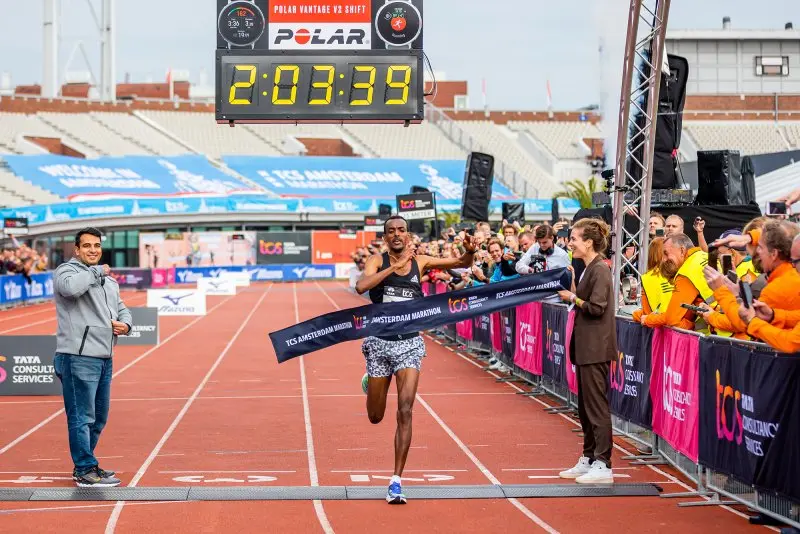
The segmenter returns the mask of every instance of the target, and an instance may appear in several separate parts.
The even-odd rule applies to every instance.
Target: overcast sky
[[[482,108],[481,80],[486,79],[489,106],[493,109],[543,109],[547,104],[546,81],[550,80],[554,109],[571,109],[601,102],[599,38],[604,35],[606,55],[603,73],[618,80],[621,65],[629,0],[576,0],[566,1],[524,0],[426,0],[425,5],[425,50],[434,69],[450,80],[468,80],[470,88],[470,108]],[[168,67],[188,71],[193,82],[198,83],[202,69],[212,81],[215,40],[215,0],[167,2],[160,0],[117,0],[117,80],[122,82],[127,72],[133,81],[163,80]],[[720,29],[723,15],[732,17],[732,28],[781,29],[788,20],[800,27],[800,11],[795,0],[673,0],[668,26],[674,29]],[[0,20],[0,72],[11,73],[13,85],[41,83],[43,0],[26,0],[24,9],[11,10],[5,5]],[[95,77],[99,80],[99,45],[86,0],[62,0],[61,73],[76,43],[84,39]],[[71,70],[86,70],[80,52],[72,59]],[[100,0],[92,0],[99,14]],[[0,0],[1,4],[12,4],[10,0]]]

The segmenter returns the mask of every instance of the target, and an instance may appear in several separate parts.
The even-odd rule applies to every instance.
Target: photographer
[[[516,272],[522,275],[529,274],[536,272],[531,263],[535,256],[539,256],[544,259],[545,263],[543,270],[549,270],[569,267],[571,263],[568,253],[561,248],[555,246],[555,235],[551,226],[547,225],[542,225],[537,227],[534,233],[536,243],[528,249],[516,263]]]

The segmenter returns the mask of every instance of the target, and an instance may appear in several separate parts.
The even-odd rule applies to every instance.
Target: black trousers
[[[583,456],[589,457],[591,461],[598,460],[603,461],[610,469],[613,443],[611,417],[608,396],[609,375],[610,363],[606,362],[596,364],[576,365],[576,369],[578,392],[578,409],[581,426],[584,436]]]

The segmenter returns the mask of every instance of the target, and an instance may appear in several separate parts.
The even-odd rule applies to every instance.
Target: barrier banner
[[[517,324],[516,347],[514,358],[515,366],[540,377],[542,373],[541,317],[542,303],[534,302],[517,307],[516,314]]]
[[[655,433],[662,437],[674,448],[696,463],[698,459],[698,430],[699,408],[698,404],[699,368],[699,336],[685,334],[659,327],[653,334],[652,353],[652,369],[650,389],[650,395],[652,399],[653,421],[652,428]]]
[[[503,346],[502,335],[503,337],[502,322],[500,315],[494,312],[490,317],[491,346],[494,351],[499,353],[502,352]]]
[[[47,273],[31,274],[28,279],[22,275],[8,275],[0,276],[0,305],[11,305],[31,301],[43,300],[52,298],[54,294],[54,286],[52,272]]]
[[[134,345],[159,345],[158,316],[158,312],[157,308],[137,307],[129,308],[131,313],[133,326],[132,331],[128,334],[117,338],[119,346]]]
[[[311,245],[311,232],[257,232],[257,264],[310,264],[312,260]]]
[[[236,295],[236,280],[228,277],[210,278],[205,278],[205,277],[198,280],[197,285],[197,289],[204,292],[207,295],[216,295],[231,296]],[[249,278],[247,282],[249,285]]]
[[[160,288],[169,286],[175,284],[175,268],[160,269],[152,269],[152,288]]]
[[[157,308],[159,315],[164,316],[168,315],[175,316],[201,316],[206,315],[207,311],[206,304],[206,295],[203,291],[195,290],[165,289],[151,289],[147,291],[147,307]]]
[[[462,321],[456,324],[456,335],[464,341],[472,341],[473,327],[473,322],[470,318],[470,320]]]
[[[486,315],[479,315],[479,316],[472,318],[473,325],[472,336],[473,341],[479,344],[482,348],[487,349],[491,346],[490,316]]]
[[[797,386],[800,376],[800,359],[797,355],[787,356],[703,338],[700,342],[700,428],[699,463],[712,469],[732,476],[747,484],[774,491],[796,500],[800,498],[800,482],[797,476],[800,471],[800,457],[797,453],[800,436],[800,391]]]
[[[516,315],[515,308],[511,308],[502,311],[498,314],[501,320],[502,335],[501,339],[502,351],[501,349],[502,361],[509,366],[513,366],[514,360],[516,340]]]
[[[55,356],[56,342],[56,335],[39,335],[37,336],[0,336],[0,396],[57,395],[61,395],[61,385],[55,373],[53,362]]]
[[[115,279],[121,288],[127,288],[144,289],[152,287],[152,283],[153,279],[151,270],[143,268],[118,268],[111,271],[111,277]]]
[[[575,312],[571,310],[568,313],[566,332],[566,339],[565,348],[566,352],[565,363],[565,371],[567,384],[569,391],[577,395],[578,394],[577,377],[575,366],[570,360],[569,356],[573,335],[575,319]]]
[[[610,376],[609,400],[612,413],[639,426],[648,429],[652,429],[652,403],[650,393],[650,383],[653,329],[645,327],[638,323],[634,323],[628,320],[617,318],[616,322],[618,351],[617,359],[611,362]]]
[[[332,312],[269,334],[277,359],[281,362],[343,342],[374,336],[388,336],[420,332],[474,317],[483,314],[488,314],[544,298],[569,285],[571,275],[567,269],[557,269],[488,285],[475,287],[409,301],[373,304]]]
[[[433,294],[433,288],[431,283],[429,282],[425,282],[421,283],[421,288],[424,296],[428,296],[432,294]]]
[[[542,303],[542,319],[541,323],[543,344],[542,374],[552,379],[555,385],[566,385],[565,365],[567,361],[566,344],[566,331],[568,319],[568,313],[566,307]]]

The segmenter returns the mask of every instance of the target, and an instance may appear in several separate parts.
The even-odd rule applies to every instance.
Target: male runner
[[[425,355],[425,344],[419,332],[404,335],[381,337],[368,337],[363,341],[362,351],[366,360],[367,373],[362,380],[362,387],[367,395],[367,410],[370,423],[379,424],[384,417],[387,396],[393,374],[397,377],[398,408],[395,441],[395,464],[386,499],[389,504],[406,504],[406,498],[401,489],[401,477],[406,461],[412,437],[412,410],[416,394],[422,359]],[[420,280],[427,270],[467,268],[472,266],[475,246],[472,236],[467,235],[463,242],[465,253],[459,258],[435,258],[423,255],[417,256],[411,243],[406,220],[400,216],[392,216],[385,222],[383,238],[389,249],[386,253],[369,257],[361,277],[356,284],[356,290],[360,295],[369,290],[373,303],[405,301],[423,297]]]

